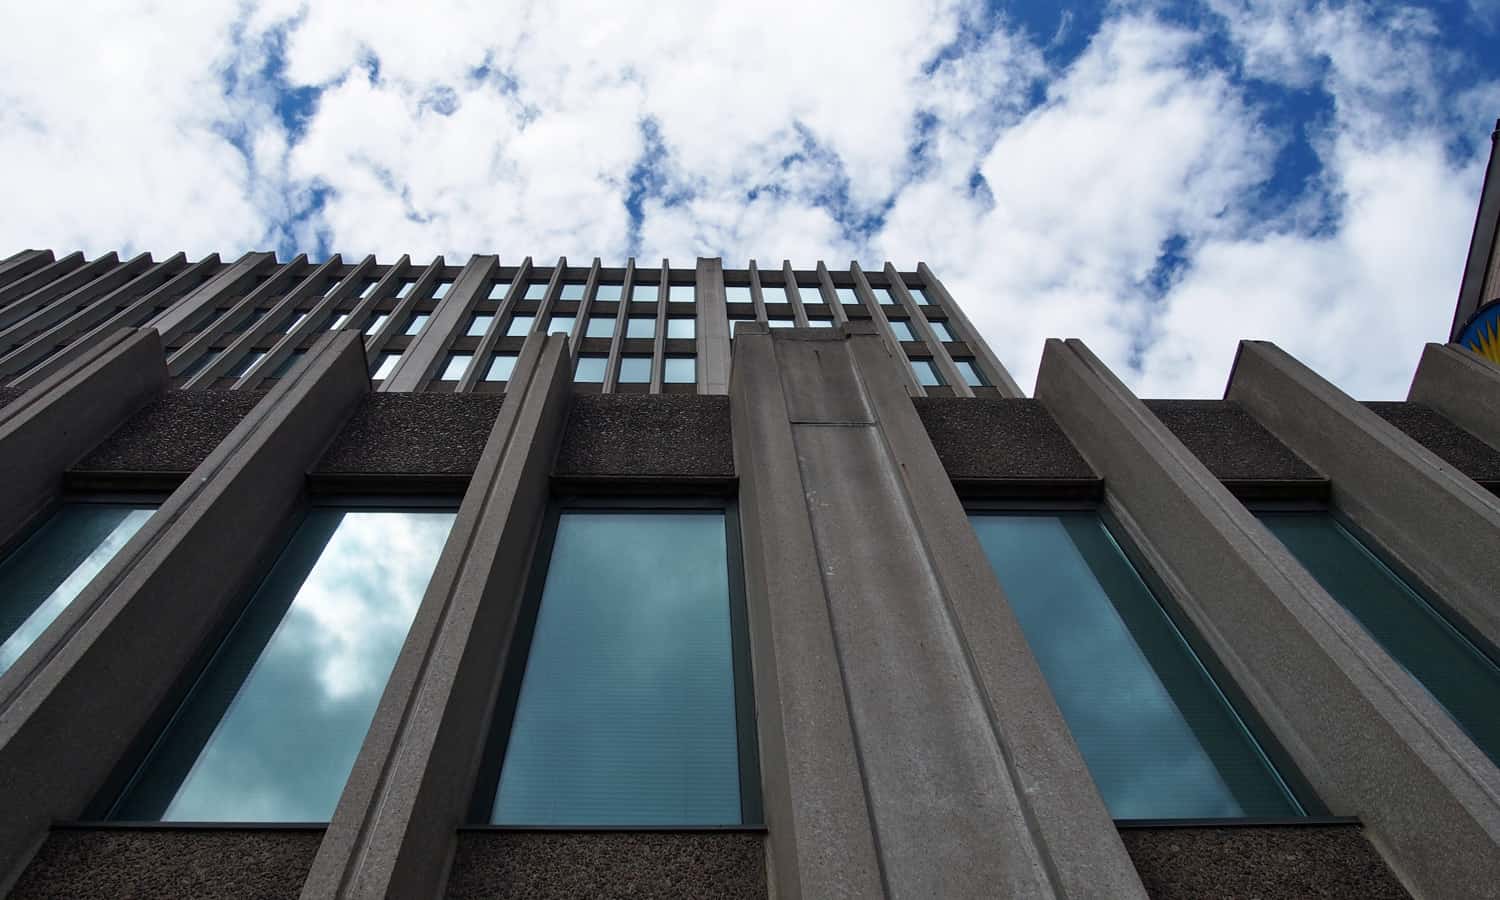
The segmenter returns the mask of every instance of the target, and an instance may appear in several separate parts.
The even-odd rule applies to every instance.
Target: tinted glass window
[[[803,302],[809,304],[822,302],[822,297],[820,287],[813,285],[799,285],[799,293]]]
[[[916,339],[910,327],[909,323],[903,320],[891,320],[889,324],[898,340],[903,341],[911,341]]]
[[[651,317],[633,317],[627,319],[626,337],[634,339],[651,338],[655,337],[655,319]]]
[[[453,520],[452,512],[406,511],[350,511],[317,507],[311,510],[178,711],[112,814],[119,819],[194,821],[324,821],[329,820]]]
[[[633,301],[652,301],[656,300],[658,296],[659,286],[654,283],[638,283],[632,286],[632,292],[631,296]]]
[[[607,357],[600,355],[585,355],[579,357],[573,381],[581,383],[603,383],[607,364]]]
[[[454,354],[449,357],[439,378],[446,381],[456,381],[461,380],[472,359],[471,354]]]
[[[982,386],[986,384],[976,365],[971,360],[955,360],[954,365],[962,375],[967,385],[972,386]]]
[[[373,380],[381,380],[387,378],[395,369],[400,357],[400,353],[386,353],[382,355],[376,368],[372,375]]]
[[[955,339],[944,322],[940,321],[930,321],[929,325],[938,340],[945,342],[950,342]]]
[[[585,336],[591,338],[608,338],[613,335],[615,327],[615,319],[607,316],[591,316],[588,321]]]
[[[667,357],[664,362],[664,383],[688,384],[695,383],[696,378],[694,357]]]
[[[0,674],[4,674],[148,519],[154,507],[107,504],[67,503],[0,563]]]
[[[860,302],[853,288],[845,287],[835,288],[835,292],[839,302],[845,305],[859,305]]]
[[[497,354],[493,358],[485,376],[485,381],[508,381],[515,368],[517,356],[513,354]]]
[[[469,326],[466,332],[466,336],[483,336],[487,331],[494,318],[492,314],[475,314],[471,319]]]
[[[695,285],[674,284],[669,286],[669,291],[668,298],[670,302],[693,302],[695,298]]]
[[[1103,798],[1115,818],[1197,818],[1300,815],[1300,811],[1253,738],[1163,610],[1094,514],[972,515],[970,520]]]
[[[926,386],[941,386],[943,382],[932,362],[928,360],[911,360],[912,370],[919,384]]]
[[[526,285],[524,299],[531,300],[539,300],[544,298],[546,292],[547,286],[546,282],[533,282]]]
[[[377,315],[372,319],[364,330],[364,334],[369,335],[374,334],[384,325],[388,318],[388,314],[382,313]]]
[[[651,356],[623,356],[620,361],[619,383],[649,383],[651,374]]]
[[[726,302],[739,302],[748,303],[752,302],[751,288],[747,285],[727,285],[725,288],[726,298]]]
[[[777,285],[762,285],[762,298],[765,303],[772,304],[788,303],[789,299],[784,287]]]
[[[524,337],[529,333],[535,320],[535,316],[525,315],[515,315],[509,322],[506,334],[511,337]]]
[[[795,320],[788,318],[771,318],[766,321],[770,328],[791,328],[795,327]]]
[[[431,296],[435,299],[440,299],[445,297],[452,283],[448,281],[439,281],[435,286]]]
[[[617,301],[622,298],[623,285],[619,284],[601,284],[596,287],[595,300]]]
[[[877,302],[883,305],[892,305],[897,302],[893,294],[889,289],[882,287],[871,288]]]
[[[430,318],[429,314],[423,313],[419,313],[411,316],[405,329],[404,333],[407,335],[416,335]]]
[[[560,299],[567,301],[574,301],[582,299],[585,285],[581,283],[566,283],[561,286]]]
[[[695,337],[695,320],[687,317],[676,317],[667,319],[667,339],[691,339]]]
[[[547,329],[549,334],[559,332],[571,334],[576,322],[576,317],[569,315],[558,315],[552,317]]]
[[[559,521],[491,816],[494,823],[542,825],[731,825],[742,821],[725,524],[722,511],[662,511],[564,512]]]

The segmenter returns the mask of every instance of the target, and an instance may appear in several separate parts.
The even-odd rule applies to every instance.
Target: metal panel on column
[[[498,680],[506,667],[529,560],[548,505],[548,471],[557,448],[570,396],[570,360],[565,336],[533,333],[523,346],[502,407],[416,617],[304,889],[303,897],[409,897],[438,895],[456,843],[456,828],[467,821]]]
[[[1495,896],[1500,882],[1500,774],[1433,699],[1317,584],[1289,552],[1081,342],[1048,341],[1035,394],[1106,483],[1106,503],[1139,549],[1148,569],[1199,634],[1332,812],[1359,816],[1402,877],[1425,896]]]
[[[1417,367],[1407,400],[1425,404],[1495,448],[1500,450],[1500,366],[1462,346],[1428,343]]]
[[[1500,499],[1270,342],[1242,340],[1225,396],[1235,401],[1291,449],[1330,478],[1332,503],[1494,646],[1500,643]]]
[[[52,821],[77,818],[105,787],[126,754],[182,685],[187,668],[233,623],[249,591],[282,546],[285,534],[305,500],[305,473],[369,387],[358,334],[345,332],[326,335],[211,453],[0,680],[0,861],[0,888],[21,870]]]

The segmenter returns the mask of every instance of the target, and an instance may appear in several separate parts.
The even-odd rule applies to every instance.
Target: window
[[[909,293],[918,304],[927,305],[931,305],[932,303],[925,290],[921,288],[908,288]]]
[[[667,331],[666,338],[671,339],[693,339],[695,335],[695,319],[688,317],[672,317],[667,320]]]
[[[577,301],[583,299],[584,289],[585,285],[581,283],[565,283],[561,287],[560,299],[566,301]]]
[[[385,313],[380,313],[373,318],[366,327],[364,331],[364,335],[371,335],[376,333],[385,323],[389,319],[389,314]]]
[[[632,288],[631,296],[633,301],[655,301],[658,297],[659,286],[654,283],[636,283]]]
[[[895,305],[897,302],[893,294],[888,288],[882,287],[874,287],[872,292],[877,302],[882,305]]]
[[[496,757],[502,760],[488,812],[491,823],[512,825],[601,826],[713,826],[758,822],[759,804],[742,619],[731,593],[728,522],[723,509],[568,509],[558,516],[522,678],[513,709],[500,710]],[[491,798],[487,780],[482,802]]]
[[[435,286],[431,296],[435,300],[444,298],[452,284],[450,281],[438,281]]]
[[[929,326],[939,341],[946,342],[950,342],[954,341],[954,337],[944,322],[940,321],[929,321]]]
[[[243,355],[237,363],[231,367],[224,373],[226,377],[238,378],[243,376],[259,362],[266,355],[264,351],[252,351]]]
[[[932,362],[926,359],[911,360],[911,367],[918,383],[924,386],[941,386],[943,382]]]
[[[1422,684],[1491,759],[1500,764],[1500,717],[1495,702],[1500,695],[1500,666],[1460,632],[1428,602],[1327,513],[1261,513],[1257,516],[1339,604],[1345,608],[1395,660]]]
[[[378,282],[373,280],[367,282],[363,287],[358,296],[362,299],[368,298],[374,290]]]
[[[1044,514],[971,514],[971,523],[1111,814],[1117,819],[1294,816],[1303,812],[1247,728],[1095,514],[1080,512]]]
[[[696,383],[695,358],[691,356],[675,356],[666,358],[664,362],[664,382],[670,384],[691,384]]]
[[[822,303],[822,298],[821,289],[816,285],[799,285],[798,288],[801,299],[805,304]]]
[[[210,366],[223,352],[223,348],[211,348],[203,352],[186,366],[178,375],[183,378],[192,378]]]
[[[498,301],[504,298],[508,290],[508,284],[496,282],[491,285],[487,295],[487,299],[493,301]]]
[[[753,301],[749,285],[726,285],[725,289],[726,297],[726,302],[735,303],[749,303]]]
[[[384,353],[381,356],[377,366],[372,375],[372,379],[377,380],[381,380],[387,378],[394,370],[400,357],[400,353]]]
[[[535,316],[527,315],[516,315],[511,318],[506,333],[507,337],[523,337],[529,334],[535,321]]]
[[[795,327],[795,320],[788,318],[771,318],[766,321],[770,328],[790,328]]]
[[[397,298],[404,298],[408,296],[414,285],[414,281],[410,280],[403,280],[400,284],[394,296]]]
[[[330,281],[326,287],[323,296],[326,297],[332,294],[338,287],[341,284],[341,280],[336,278]]]
[[[526,285],[524,296],[525,300],[539,300],[543,299],[546,293],[547,285],[545,282],[531,282]]]
[[[379,511],[321,507],[310,510],[223,643],[219,647],[111,813],[113,819],[178,821],[323,822],[330,818],[455,516],[450,511],[402,510]]]
[[[854,289],[850,287],[837,287],[835,291],[838,301],[844,305],[860,305],[860,302]]]
[[[465,334],[468,336],[481,337],[486,334],[494,318],[493,314],[477,313],[472,316],[468,329]]]
[[[284,334],[292,331],[306,319],[308,315],[308,311],[297,311],[295,315],[288,318],[281,330]]]
[[[649,339],[655,337],[655,319],[651,317],[632,316],[627,319],[626,332],[625,337],[632,339]]]
[[[912,341],[916,339],[912,331],[908,322],[904,320],[890,320],[889,324],[898,341]]]
[[[985,386],[987,383],[972,360],[955,360],[954,364],[968,386]]]
[[[0,674],[6,672],[148,519],[155,507],[121,504],[66,503],[0,563]]]
[[[770,304],[781,303],[788,303],[789,300],[785,290],[781,285],[762,285],[762,296],[763,302]]]
[[[278,378],[286,376],[292,369],[305,355],[306,350],[292,350],[277,366],[274,371],[270,373],[269,377]]]
[[[591,316],[588,321],[585,336],[589,338],[608,338],[613,335],[615,328],[615,319],[604,316]]]
[[[628,384],[649,383],[651,379],[651,356],[635,356],[621,356],[618,382]]]
[[[342,312],[333,319],[329,327],[329,331],[336,331],[340,329],[349,321],[350,313],[346,312]]]
[[[484,381],[509,381],[516,364],[517,354],[496,354],[492,359],[491,363],[484,377]]]
[[[684,284],[674,284],[669,286],[668,302],[693,302],[695,299],[695,286]]]
[[[834,324],[832,319],[826,318],[811,318],[809,321],[809,327],[833,327]]]
[[[607,364],[607,357],[603,355],[582,355],[578,359],[573,380],[578,383],[604,383]]]
[[[576,316],[568,315],[556,315],[551,318],[550,323],[547,329],[548,334],[561,332],[570,335],[576,324]]]
[[[409,336],[418,334],[430,317],[428,313],[416,313],[411,316],[403,333]]]
[[[439,380],[450,381],[456,381],[461,380],[472,359],[472,354],[450,354]]]
[[[605,301],[618,301],[622,299],[623,295],[623,285],[619,284],[601,284],[596,287],[595,299]]]

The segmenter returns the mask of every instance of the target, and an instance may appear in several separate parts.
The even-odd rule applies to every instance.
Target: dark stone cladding
[[[768,895],[763,834],[741,832],[583,832],[461,831],[446,896],[464,900],[501,897],[524,897],[537,900],[587,897],[641,900],[673,900],[704,897],[764,900]]]
[[[1399,401],[1373,401],[1363,404],[1368,408],[1471,479],[1494,490],[1500,487],[1500,452],[1425,404]]]
[[[135,897],[256,898],[296,898],[322,840],[322,829],[71,828],[52,831],[9,895],[12,900],[65,897],[74,900]]]
[[[369,395],[356,410],[314,469],[318,473],[403,474],[472,474],[502,406],[503,394],[378,393]]]
[[[735,472],[728,397],[719,395],[575,395],[572,401],[553,474],[561,476],[688,477],[733,477]]]
[[[1322,481],[1323,477],[1268,431],[1237,403],[1224,400],[1144,400],[1145,405],[1217,478],[1226,483],[1284,481]]]
[[[1335,898],[1353,900],[1409,900],[1409,895],[1356,824],[1343,825],[1121,828],[1121,836],[1151,900],[1197,900],[1201,898],[1274,900],[1312,898]]]
[[[264,395],[266,391],[168,391],[123,424],[99,446],[73,468],[78,471],[135,471],[184,473],[192,471],[234,428]]]
[[[954,481],[1008,480],[1093,479],[1097,477],[1045,408],[1034,399],[931,398],[914,398],[913,402],[944,467]]]

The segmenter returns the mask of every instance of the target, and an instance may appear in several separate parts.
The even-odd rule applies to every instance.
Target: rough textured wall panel
[[[53,831],[8,896],[13,900],[66,897],[75,900],[131,898],[186,897],[214,900],[221,898],[296,898],[322,838],[322,829],[161,829],[81,828]]]
[[[1032,399],[914,398],[913,402],[946,471],[953,480],[1002,479],[1090,479],[1097,477],[1043,406]]]
[[[1320,481],[1323,477],[1276,438],[1235,402],[1221,400],[1144,400],[1145,404],[1162,422],[1216,477],[1225,482],[1266,481]]]
[[[244,417],[264,395],[266,391],[168,391],[125,423],[74,468],[83,471],[140,471],[186,473],[192,471]]]
[[[26,389],[0,386],[0,407],[2,407],[25,392]]]
[[[1152,900],[1236,900],[1300,900],[1305,897],[1344,900],[1409,900],[1409,895],[1365,838],[1358,824],[1342,825],[1275,827],[1240,826],[1227,828],[1202,827],[1122,828],[1121,835]]]
[[[319,473],[403,474],[472,474],[505,398],[497,394],[443,394],[375,393],[365,398],[314,469]]]
[[[1500,452],[1423,403],[1399,402],[1365,402],[1365,406],[1472,480],[1488,485],[1500,485]]]
[[[462,831],[447,891],[448,897],[475,900],[482,898],[525,897],[531,900],[570,900],[581,897],[644,900],[694,900],[706,897],[752,900],[767,898],[764,841],[762,834],[739,832],[538,832]]]
[[[691,477],[731,477],[735,474],[728,396],[685,395],[578,395],[573,398],[554,473],[567,476]]]

